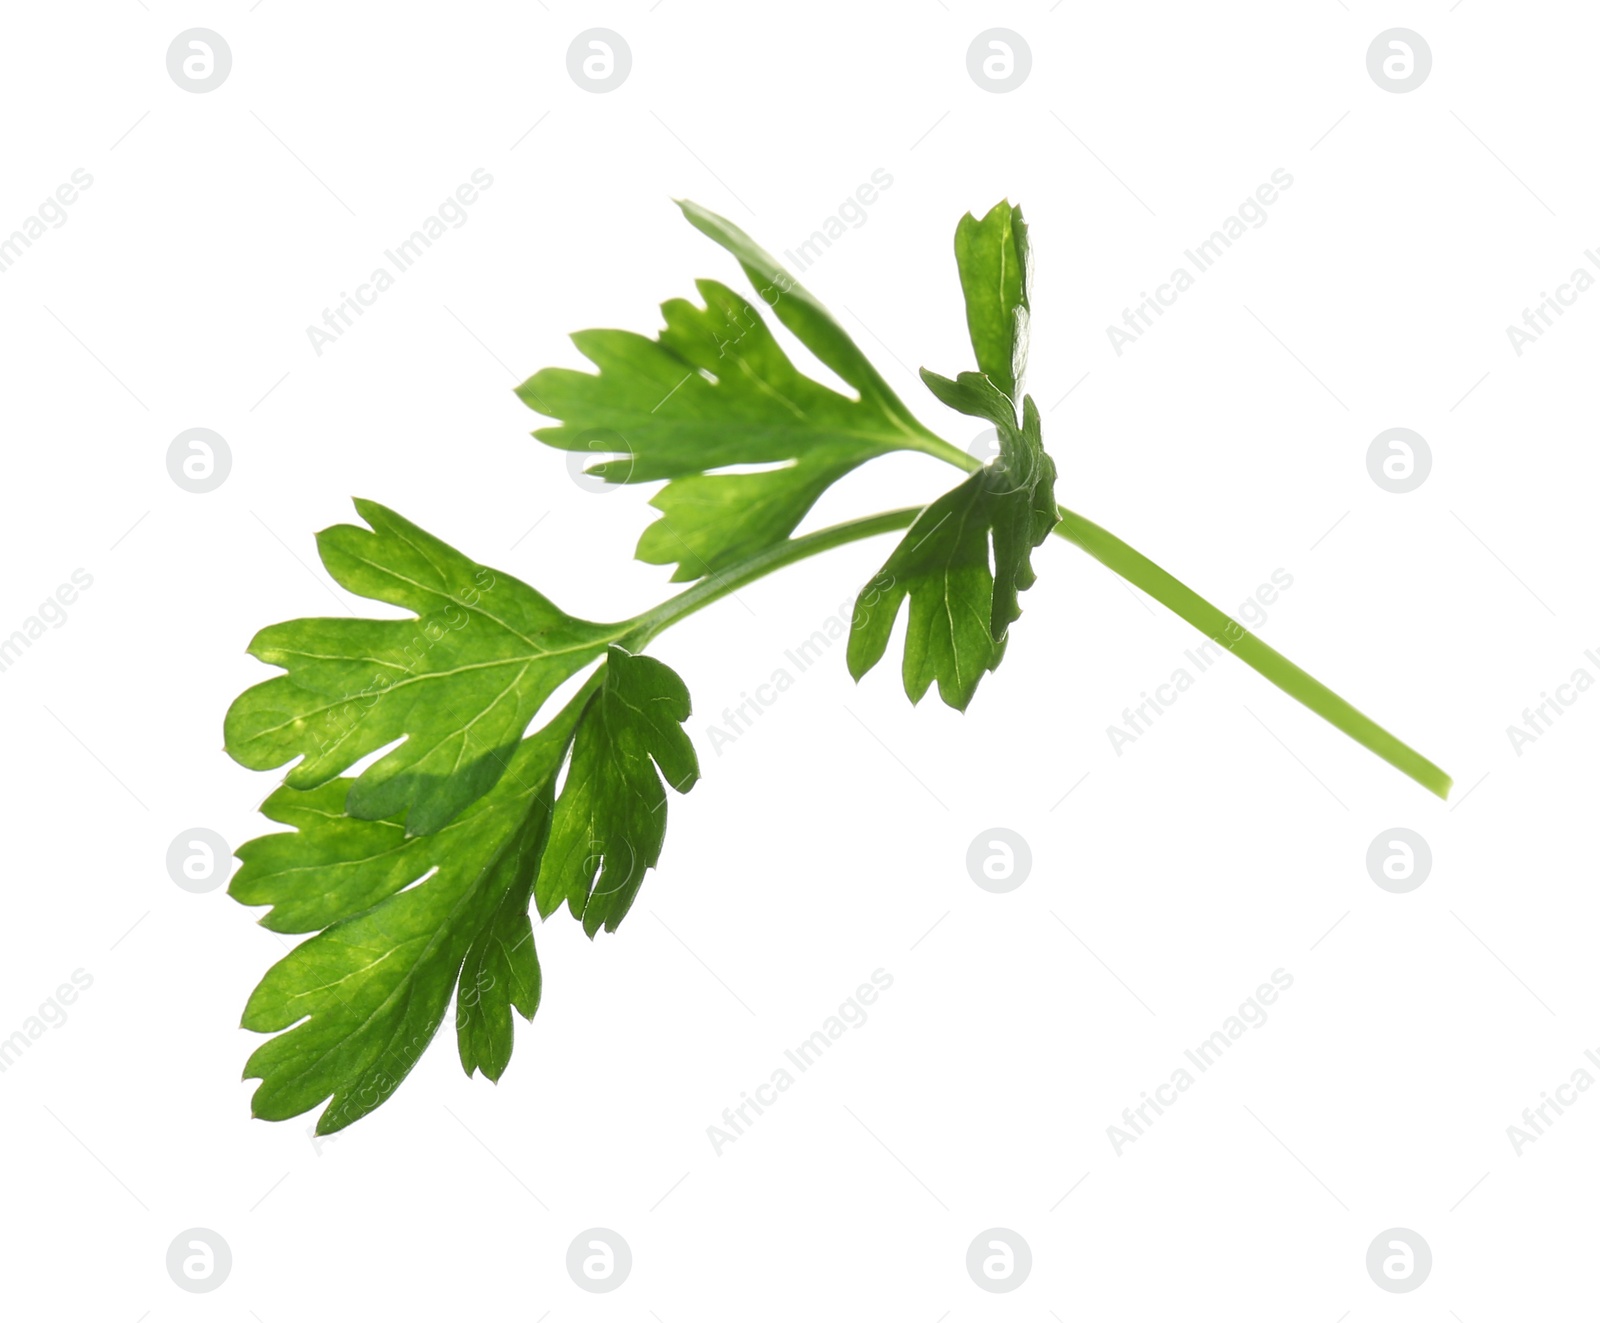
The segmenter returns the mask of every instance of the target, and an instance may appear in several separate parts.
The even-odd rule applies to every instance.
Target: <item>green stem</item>
[[[1305,706],[1439,797],[1447,798],[1453,781],[1447,773],[1373,721],[1142,554],[1091,521],[1063,507],[1055,532],[1173,611]],[[631,651],[640,651],[665,628],[750,583],[788,565],[850,542],[909,527],[922,510],[913,506],[839,524],[779,544],[705,578],[674,597],[620,625],[616,642]],[[973,457],[941,441],[925,450],[966,471],[982,466]]]
[[[1453,781],[1443,770],[1380,726],[1149,559],[1091,521],[1063,508],[1055,532],[1173,611],[1274,684],[1365,747],[1443,799],[1447,798]]]
[[[1380,726],[1142,554],[1091,521],[1063,507],[1054,532],[1085,551],[1228,650],[1275,685],[1442,799],[1448,798],[1453,779],[1439,767]],[[975,458],[945,443],[944,451],[927,450],[968,473],[982,465]]]
[[[982,467],[982,461],[923,428],[915,441],[907,444],[905,448],[927,454],[970,473]]]
[[[831,526],[801,537],[788,539],[741,562],[706,577],[678,595],[624,623],[627,629],[616,642],[635,653],[671,624],[750,583],[788,565],[845,544],[880,534],[908,528],[921,512],[921,507],[908,507]]]

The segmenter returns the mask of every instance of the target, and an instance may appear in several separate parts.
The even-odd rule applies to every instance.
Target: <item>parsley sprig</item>
[[[542,993],[530,911],[545,919],[564,906],[590,937],[617,929],[663,849],[669,788],[686,794],[699,778],[685,681],[645,649],[667,627],[748,583],[831,548],[893,532],[902,535],[856,601],[846,661],[858,681],[884,657],[903,607],[908,619],[901,663],[903,688],[915,704],[934,686],[945,703],[963,711],[1002,659],[1041,545],[1053,531],[1156,599],[1306,706],[1442,798],[1451,786],[1446,774],[1120,539],[1056,502],[1057,467],[1044,445],[1038,408],[1023,389],[1030,311],[1028,234],[1019,208],[1005,202],[957,225],[955,249],[975,367],[948,377],[924,370],[921,379],[939,402],[995,427],[999,454],[985,464],[935,435],[912,414],[828,311],[740,228],[687,201],[686,219],[736,258],[762,307],[717,281],[698,281],[700,304],[677,298],[661,306],[665,327],[653,338],[622,330],[584,330],[572,339],[597,371],[545,368],[517,389],[523,401],[556,423],[534,432],[548,446],[609,456],[586,470],[614,483],[664,482],[635,554],[689,587],[625,622],[597,623],[568,614],[530,585],[478,563],[375,501],[355,501],[364,525],[336,525],[317,537],[323,566],[347,591],[412,612],[408,619],[300,619],[261,630],[249,651],[281,672],[242,693],[225,717],[226,750],[251,769],[290,768],[262,812],[287,829],[244,844],[229,892],[278,933],[312,934],[269,970],[246,1004],[243,1027],[270,1036],[247,1062],[255,1116],[284,1120],[327,1102],[316,1128],[329,1134],[371,1112],[394,1092],[442,1024],[453,999],[461,1065],[498,1081],[512,1056],[514,1012],[531,1021]],[[930,504],[868,516],[797,536],[796,531],[825,490],[863,464],[894,451],[919,451],[963,470],[960,482]],[[783,350],[763,312],[776,319],[855,393],[848,396],[804,375]],[[543,721],[555,691],[588,668],[578,691]]]

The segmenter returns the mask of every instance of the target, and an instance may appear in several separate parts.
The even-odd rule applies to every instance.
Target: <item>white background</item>
[[[1143,1319],[1223,1312],[1238,1319],[1544,1318],[1590,1311],[1600,1096],[1586,1095],[1519,1156],[1505,1131],[1600,1048],[1592,837],[1594,694],[1517,756],[1505,730],[1600,647],[1593,592],[1597,293],[1518,357],[1505,331],[1600,243],[1594,156],[1596,18],[1587,5],[1344,3],[1118,6],[1081,3],[350,5],[112,3],[6,6],[0,68],[6,147],[0,234],[82,167],[94,183],[0,280],[6,427],[0,635],[81,567],[94,584],[0,679],[7,837],[0,1036],[20,1028],[77,968],[94,983],[0,1078],[6,1315],[77,1320],[616,1319]],[[964,717],[900,692],[895,659],[854,687],[838,650],[720,754],[705,729],[851,597],[889,549],[861,543],[768,579],[668,633],[656,649],[690,684],[705,780],[673,805],[665,854],[622,930],[591,943],[565,918],[539,933],[545,1000],[498,1088],[463,1076],[447,1031],[387,1106],[319,1149],[299,1122],[251,1122],[239,1010],[282,946],[221,890],[189,895],[167,877],[168,843],[195,825],[244,842],[275,779],[234,766],[219,748],[229,699],[268,673],[243,651],[257,627],[289,617],[359,610],[316,566],[312,535],[368,495],[590,619],[618,619],[663,597],[667,571],[630,561],[649,488],[596,495],[576,486],[510,388],[541,365],[582,363],[564,335],[593,324],[654,331],[657,303],[738,267],[680,219],[670,197],[702,200],[778,252],[797,245],[881,166],[894,184],[804,276],[927,422],[962,446],[976,429],[934,403],[910,370],[969,365],[950,241],[957,217],[1007,196],[1024,205],[1038,257],[1032,373],[1065,503],[1109,527],[1228,610],[1281,567],[1293,576],[1262,636],[1457,777],[1445,805],[1228,659],[1118,757],[1105,730],[1183,662],[1195,632],[1059,540],[1045,546],[1006,660]],[[447,237],[320,357],[305,330],[480,166],[495,182]],[[1142,340],[1117,356],[1105,331],[1280,167],[1294,185]],[[705,1133],[879,967],[895,979],[869,1016],[720,1156]],[[1106,1132],[1279,967],[1295,982],[1257,1027],[1120,1156]],[[930,498],[954,478],[932,460],[898,456],[840,484],[813,523]],[[627,1237],[635,1267],[614,1294],[580,1292],[563,1266],[572,1236],[598,1224]],[[968,1242],[993,1225],[1026,1237],[1035,1267],[1017,1292],[986,1295],[965,1272]],[[1381,1292],[1363,1266],[1373,1236],[1399,1225],[1427,1238],[1435,1266],[1415,1294]],[[215,1294],[186,1295],[166,1275],[166,1246],[189,1226],[223,1235],[235,1266]],[[1427,437],[1434,470],[1417,492],[1391,496],[1367,476],[1368,442],[1395,425]],[[1389,895],[1366,872],[1368,843],[1395,825],[1423,833],[1435,864],[1418,891]],[[1394,25],[1423,33],[1435,63],[1422,88],[1396,96],[1368,77],[1367,45]],[[964,865],[973,837],[1003,825],[1031,843],[1032,874],[1007,896],[979,890]],[[167,75],[167,45],[194,25],[226,37],[234,69],[216,92],[187,94]],[[595,96],[567,76],[568,43],[596,25],[624,35],[634,68],[619,90]],[[181,491],[164,466],[171,438],[194,426],[226,437],[233,472],[212,494]],[[993,25],[1026,38],[1033,72],[1016,92],[986,93],[967,75],[967,46]]]

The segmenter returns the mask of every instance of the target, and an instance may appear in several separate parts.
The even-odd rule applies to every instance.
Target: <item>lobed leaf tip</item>
[[[352,495],[351,501],[358,514],[371,526],[376,529],[378,520],[386,518],[396,518],[394,512],[379,502],[371,499]]]

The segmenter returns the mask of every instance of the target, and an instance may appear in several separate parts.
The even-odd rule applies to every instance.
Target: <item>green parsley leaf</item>
[[[518,395],[536,411],[561,420],[561,425],[535,430],[536,438],[560,449],[620,455],[586,470],[613,482],[671,481],[650,501],[663,516],[643,532],[636,555],[650,564],[676,564],[673,581],[697,579],[787,539],[826,488],[861,464],[884,453],[941,444],[917,422],[827,310],[741,229],[691,203],[680,203],[689,221],[738,257],[763,302],[788,329],[859,394],[854,400],[804,375],[790,360],[755,306],[726,286],[710,279],[695,282],[704,306],[677,298],[660,305],[665,327],[654,340],[623,330],[588,330],[572,335],[576,347],[600,369],[597,374],[559,368],[543,369],[518,388]],[[720,472],[734,466],[766,466],[759,472]]]
[[[285,1120],[332,1098],[318,1122],[319,1134],[339,1130],[384,1103],[407,1075],[438,1029],[459,980],[458,1023],[462,1065],[498,1079],[511,1053],[510,1005],[530,1018],[538,1002],[539,974],[525,908],[549,827],[555,777],[569,745],[580,707],[576,700],[557,719],[519,747],[497,785],[452,822],[429,836],[408,835],[400,817],[361,821],[341,812],[351,781],[333,781],[306,792],[281,786],[262,807],[266,816],[297,830],[260,838],[239,848],[243,865],[230,884],[229,894],[244,904],[274,906],[262,923],[279,932],[322,930],[272,966],[246,1004],[243,1028],[278,1035],[255,1049],[244,1076],[262,1080],[251,1101],[254,1116]]]
[[[859,393],[863,403],[888,420],[904,435],[938,440],[919,423],[829,311],[772,256],[735,224],[691,201],[677,203],[690,223],[734,256],[764,302],[771,308],[777,319],[825,365]]]
[[[1028,313],[1026,229],[1019,209],[1001,202],[980,223],[969,214],[958,225],[955,245],[973,347],[982,372],[962,372],[953,381],[924,369],[920,375],[934,395],[951,408],[993,423],[1000,441],[997,457],[923,510],[879,572],[859,595],[846,656],[852,676],[859,681],[885,654],[902,602],[911,599],[901,677],[907,694],[916,704],[936,681],[943,701],[961,711],[968,706],[984,673],[995,669],[1003,657],[1009,625],[1021,616],[1018,594],[1036,582],[1030,554],[1049,534],[1059,517],[1054,497],[1055,465],[1043,448],[1039,414],[1031,396],[1023,396],[1020,426],[1015,400],[1026,355]]]
[[[1025,371],[1029,309],[1028,290],[1031,259],[1021,209],[1003,201],[995,205],[980,222],[969,213],[958,223],[955,242],[958,267],[965,300],[968,329],[980,369],[1008,399],[1015,400]]]
[[[266,817],[295,829],[245,843],[229,893],[243,904],[270,906],[260,922],[277,933],[317,933],[270,969],[246,1005],[244,1028],[278,1035],[252,1053],[245,1075],[262,1080],[253,1100],[255,1115],[281,1120],[333,1099],[318,1124],[323,1134],[341,1128],[383,1103],[403,1079],[438,1030],[453,991],[462,1068],[499,1080],[513,1049],[513,1010],[531,1020],[540,1002],[541,978],[529,910],[537,890],[542,917],[566,903],[590,936],[617,928],[661,852],[667,820],[663,779],[682,793],[700,776],[695,752],[682,726],[690,714],[690,696],[680,677],[659,661],[605,643],[602,665],[550,723],[515,746],[494,784],[449,821],[425,835],[410,831],[404,809],[379,817],[355,817],[349,810],[360,780],[334,777],[305,790],[286,783],[262,807]],[[452,582],[470,568],[482,595],[471,607],[481,614],[516,581],[479,567],[391,512],[363,505],[368,520],[387,531],[404,528],[408,545],[427,548],[428,561]],[[525,665],[524,640],[480,631],[479,645],[499,644]]]
[[[456,1021],[460,1061],[469,1078],[476,1069],[497,1083],[510,1061],[514,1035],[512,1009],[531,1022],[540,1002],[543,980],[534,942],[529,909],[539,858],[547,840],[548,814],[530,814],[531,821],[517,847],[529,861],[514,867],[514,877],[489,922],[480,930],[466,956],[458,982]]]
[[[591,938],[603,926],[613,932],[632,904],[646,871],[658,862],[666,825],[666,796],[658,770],[675,790],[685,794],[701,775],[694,748],[681,726],[690,716],[690,697],[680,677],[660,661],[613,646],[608,652],[603,685],[591,696],[576,734],[570,769],[556,805],[549,843],[535,892],[540,915],[547,918],[564,900]]]
[[[986,468],[973,475],[964,486],[975,485],[984,497],[981,513],[993,536],[993,570],[989,625],[994,642],[1003,645],[1009,625],[1021,616],[1018,594],[1037,580],[1031,564],[1031,551],[1043,543],[1059,517],[1054,497],[1055,464],[1043,448],[1039,414],[1031,396],[1023,396],[1023,422],[1020,429],[1010,417],[1010,402],[997,392],[987,377],[965,372],[952,382],[924,369],[921,376],[939,398],[953,407],[994,422],[999,439],[999,454]],[[912,540],[915,524],[905,540]]]
[[[419,835],[437,830],[495,784],[538,710],[562,682],[602,654],[618,629],[570,617],[535,590],[512,577],[483,567],[381,505],[358,499],[356,508],[372,529],[340,524],[318,534],[319,553],[332,578],[352,592],[414,611],[406,620],[302,619],[264,628],[249,645],[251,654],[288,672],[245,691],[229,708],[224,727],[226,751],[248,768],[267,771],[299,757],[284,783],[299,791],[319,787],[370,753],[405,737],[348,785],[347,810],[356,819],[403,817],[406,830]]]
[[[906,532],[904,539],[858,597],[846,656],[850,672],[858,681],[883,658],[902,602],[911,597],[902,671],[905,692],[915,704],[936,680],[942,701],[965,711],[984,672],[995,670],[1003,656],[1009,624],[1021,614],[1016,596],[1035,581],[1030,552],[1047,537],[1056,519],[1052,490],[1054,467],[1039,442],[1039,415],[1029,396],[1022,429],[1001,428],[1002,456],[929,505]]]

